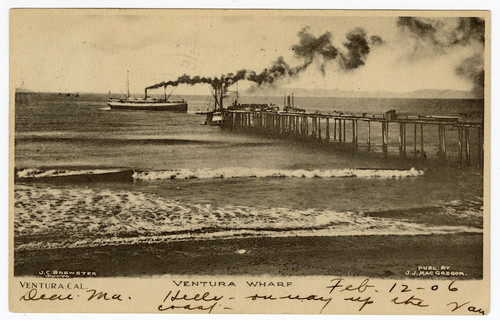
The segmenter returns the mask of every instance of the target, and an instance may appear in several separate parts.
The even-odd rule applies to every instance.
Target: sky
[[[330,31],[335,46],[341,50],[345,49],[346,34],[355,28],[363,28],[368,36],[379,35],[383,41],[382,45],[372,46],[361,67],[353,70],[343,70],[337,61],[327,62],[324,75],[316,62],[297,77],[279,80],[278,88],[298,88],[372,92],[376,91],[407,92],[424,89],[455,90],[471,90],[473,84],[455,73],[456,66],[476,49],[469,46],[462,46],[438,52],[430,51],[415,58],[416,40],[397,26],[397,16],[382,15],[367,17],[357,13],[345,16],[324,12],[313,12],[311,17],[299,12],[268,12],[166,11],[160,12],[151,10],[135,11],[117,10],[112,12],[71,10],[65,11],[15,10],[11,15],[11,77],[13,86],[34,91],[55,92],[67,92],[126,93],[127,70],[129,70],[130,93],[143,93],[145,87],[163,81],[174,80],[182,74],[214,77],[244,68],[259,72],[268,67],[281,55],[291,65],[302,64],[290,48],[299,41],[298,34],[305,26],[315,37]],[[176,88],[178,94],[209,94],[208,85],[184,86]],[[251,83],[240,83],[240,91],[252,87]]]

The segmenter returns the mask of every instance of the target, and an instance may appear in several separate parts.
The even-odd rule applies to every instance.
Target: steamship
[[[128,97],[127,99],[109,98],[107,104],[112,109],[144,110],[161,111],[187,112],[187,103],[183,100],[174,101],[170,101],[166,99],[162,99],[150,98],[146,97],[143,99],[135,99]]]
[[[168,97],[164,91],[164,98],[152,98],[148,97],[147,88],[145,90],[145,94],[144,98],[131,98],[129,89],[128,72],[127,73],[127,96],[125,99],[115,98],[109,98],[107,102],[108,106],[112,109],[140,110],[163,111],[181,112],[186,113],[188,108],[187,102],[184,100],[169,101],[170,94]]]

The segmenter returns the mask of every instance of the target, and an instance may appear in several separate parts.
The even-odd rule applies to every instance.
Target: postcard
[[[484,315],[490,311],[490,45],[490,13],[486,11],[417,11],[113,9],[11,9],[10,14],[10,144],[9,310],[23,313],[312,314]]]

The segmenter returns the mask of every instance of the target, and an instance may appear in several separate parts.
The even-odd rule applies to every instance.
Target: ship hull
[[[124,110],[139,110],[162,111],[181,112],[186,113],[188,108],[187,103],[183,102],[127,102],[111,101],[107,103],[111,109]]]

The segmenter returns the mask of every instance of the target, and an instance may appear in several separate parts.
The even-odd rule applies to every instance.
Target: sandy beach
[[[459,279],[482,279],[482,234],[464,233],[463,234],[406,236],[400,235],[370,236],[254,238],[225,240],[190,241],[83,248],[42,250],[15,252],[14,268],[16,276],[36,276],[40,270],[95,271],[98,277],[131,276],[153,276],[170,274],[211,275],[252,275],[291,276],[324,275],[382,277],[387,278],[408,278],[404,272],[415,270],[420,266],[450,266],[452,270],[465,273]]]

